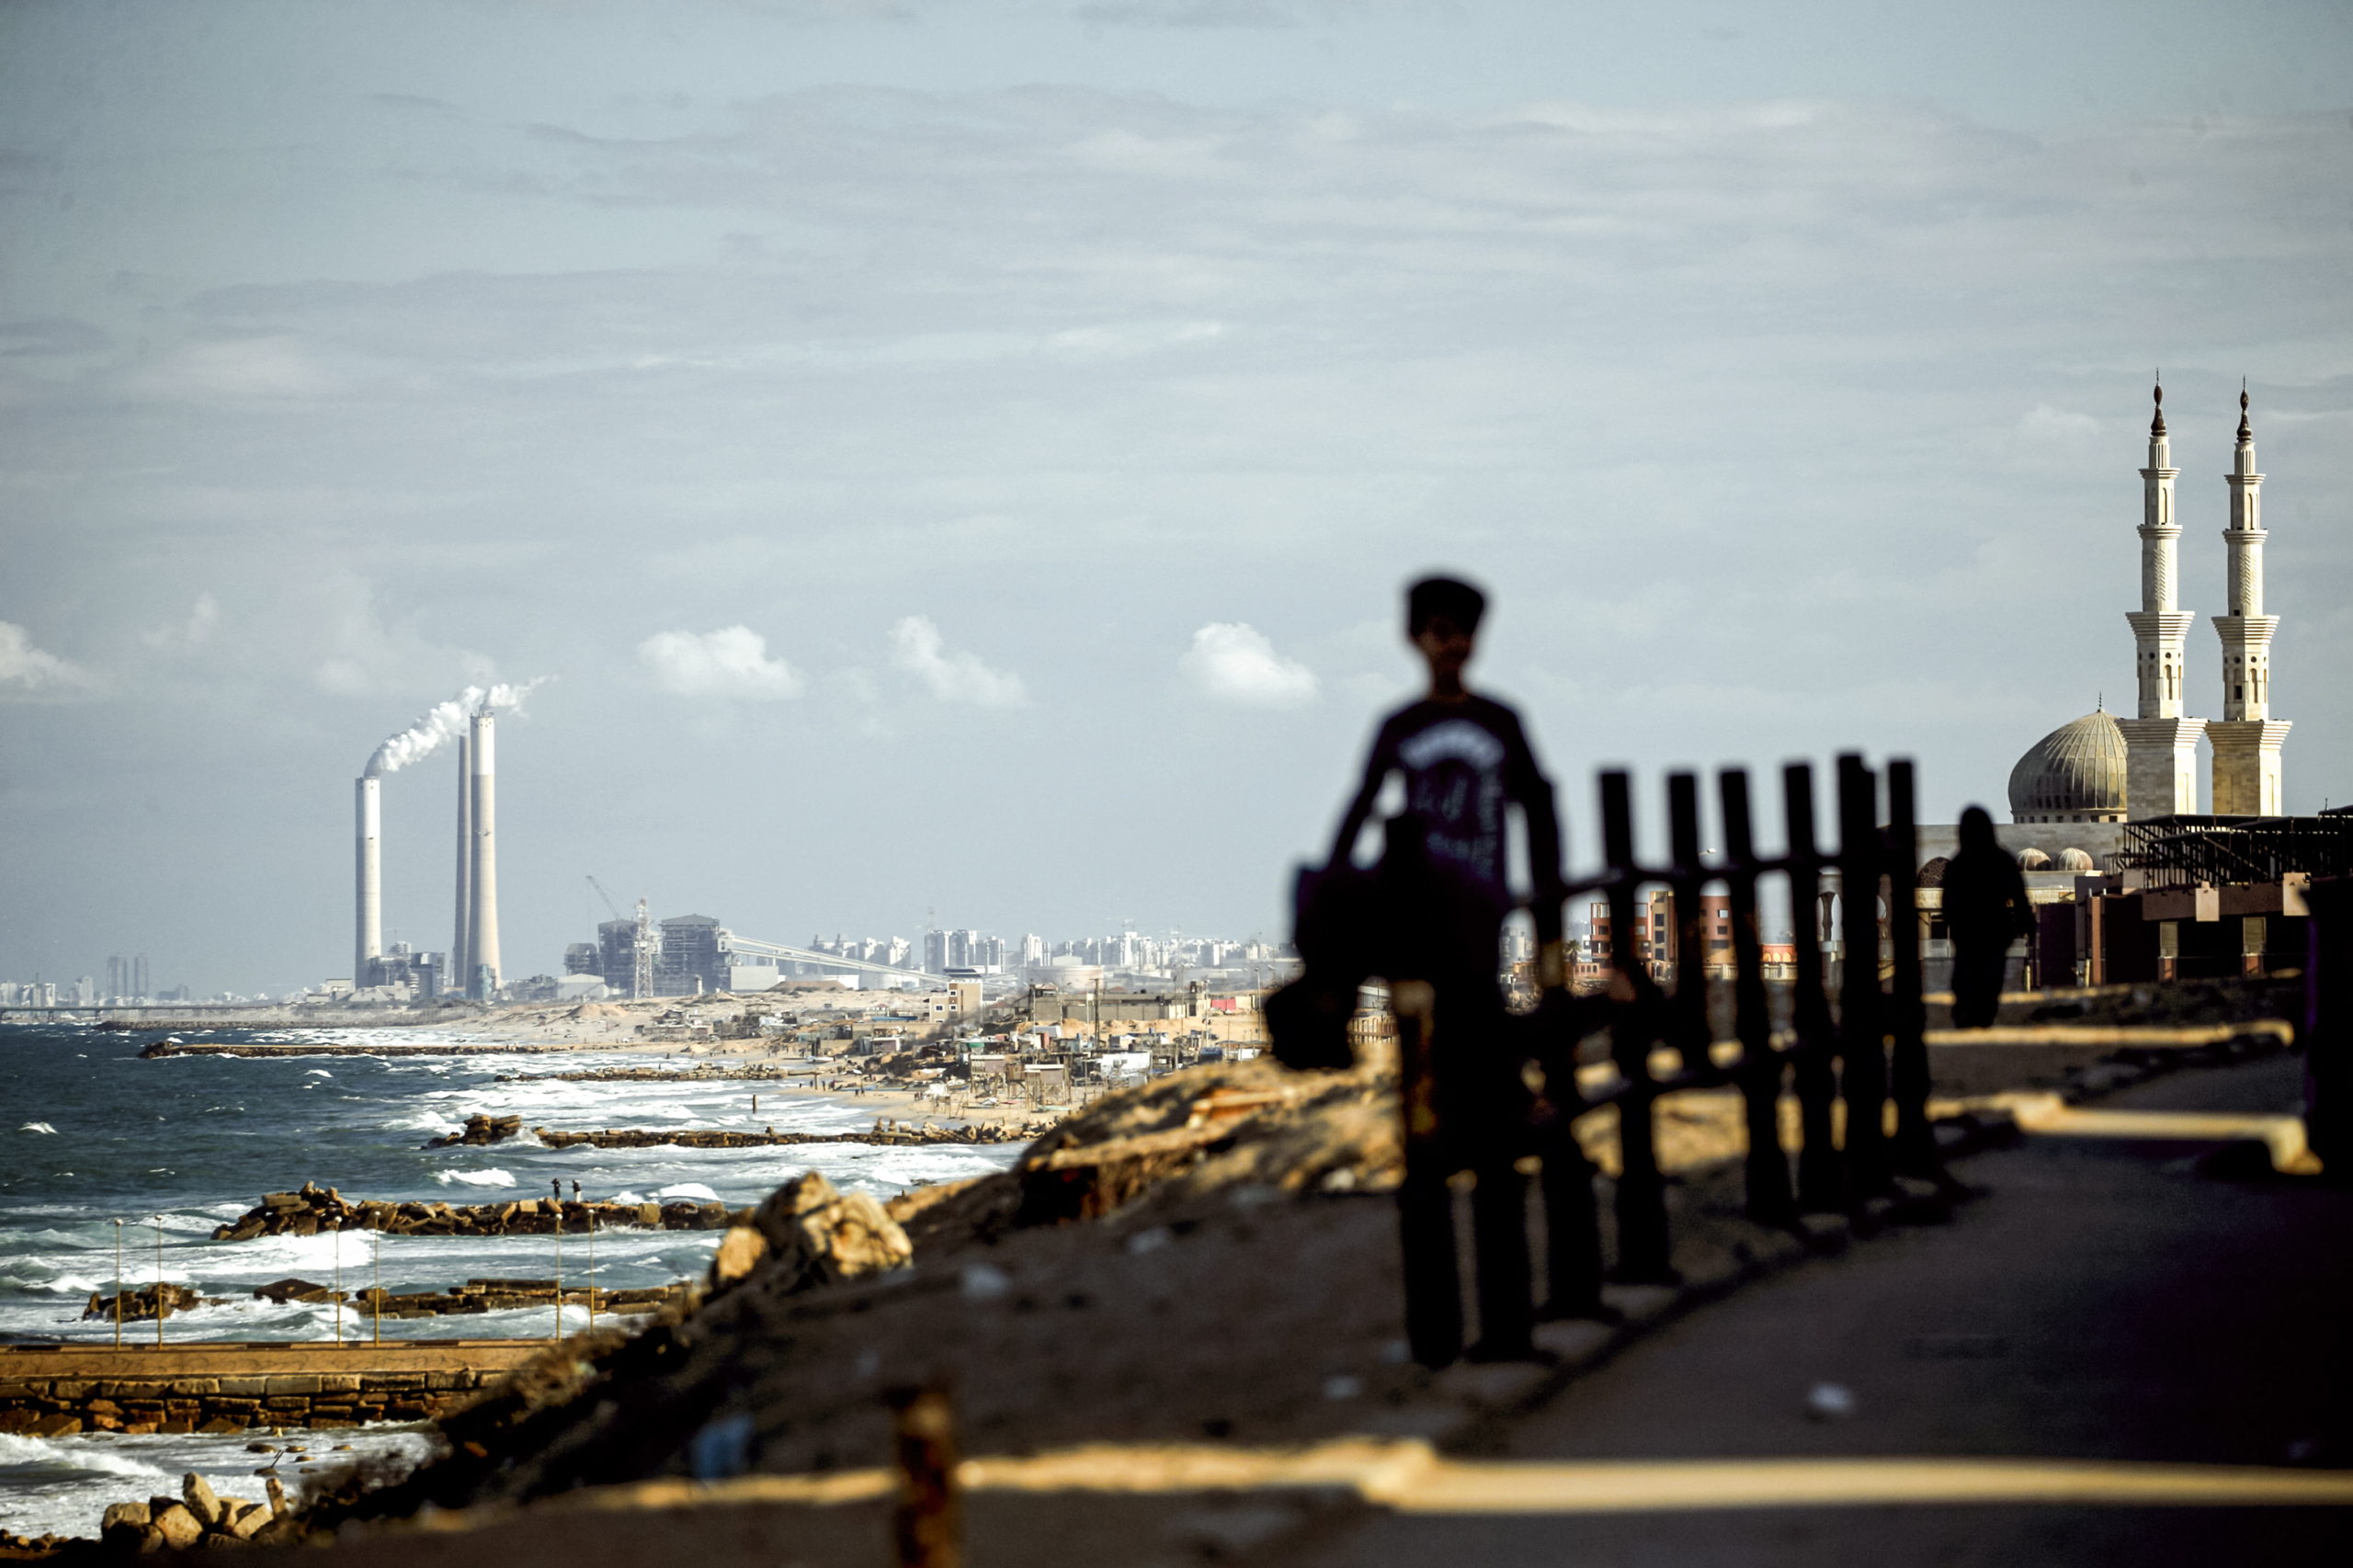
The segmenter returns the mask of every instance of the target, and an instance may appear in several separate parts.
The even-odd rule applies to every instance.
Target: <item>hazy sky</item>
[[[502,904],[508,972],[547,970],[603,915],[584,878],[770,939],[982,928],[1279,933],[1286,866],[1326,837],[1376,712],[1410,688],[1396,589],[1423,567],[1457,566],[1497,591],[1478,677],[1522,705],[1587,866],[1594,768],[1631,763],[1654,816],[1662,767],[1862,750],[1916,756],[1930,814],[1995,804],[2019,752],[2101,698],[2128,712],[2147,387],[2162,364],[2180,482],[2185,608],[2221,609],[2226,472],[2242,375],[2255,396],[2290,808],[2353,798],[2353,56],[2346,5],[1647,6],[1182,3],[962,5],[17,4],[0,27],[0,978],[98,972],[108,952],[147,952],[158,984],[275,989],[349,970],[351,781],[378,744],[464,684],[552,677],[501,731]],[[386,926],[421,947],[448,945],[454,763],[445,751],[386,780]],[[2193,713],[2220,712],[2217,642],[2202,618],[2189,643]]]

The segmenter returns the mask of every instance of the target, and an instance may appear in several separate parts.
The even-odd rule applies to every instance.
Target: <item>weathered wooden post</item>
[[[1897,1118],[1893,1167],[1901,1174],[1929,1180],[1940,1176],[1940,1165],[1927,1107],[1931,1083],[1926,1045],[1920,929],[1915,881],[1917,855],[1915,767],[1908,758],[1888,763],[1889,826],[1884,835],[1893,968],[1885,1024],[1892,1041],[1892,1074]]]
[[[1811,765],[1796,762],[1784,767],[1783,778],[1795,971],[1792,1022],[1796,1040],[1794,1083],[1801,1108],[1802,1144],[1798,1164],[1798,1208],[1807,1213],[1840,1212],[1846,1208],[1844,1175],[1833,1131],[1835,1028],[1829,1013],[1821,942],[1819,895],[1822,863],[1817,844]]]
[[[1788,1164],[1780,1146],[1779,1108],[1784,1063],[1772,1046],[1768,1003],[1763,977],[1756,891],[1758,869],[1754,846],[1746,770],[1728,767],[1718,775],[1725,840],[1727,896],[1734,967],[1734,1034],[1743,1048],[1738,1076],[1744,1096],[1748,1146],[1745,1165],[1746,1214],[1754,1223],[1786,1227],[1795,1217]]]
[[[1885,1127],[1886,1062],[1879,971],[1878,894],[1881,869],[1876,778],[1859,754],[1842,754],[1838,759],[1842,969],[1839,1019],[1840,1087],[1846,1108],[1844,1146],[1849,1201],[1856,1204],[1886,1192],[1888,1183]]]
[[[945,1388],[937,1383],[892,1390],[885,1396],[893,1412],[894,1457],[899,1476],[899,1494],[893,1519],[893,1538],[898,1568],[958,1568],[961,1559],[961,1515],[957,1471],[959,1460],[951,1402]]]
[[[1620,1164],[1614,1199],[1619,1232],[1617,1278],[1627,1282],[1673,1282],[1664,1182],[1656,1163],[1654,1116],[1655,1092],[1648,1061],[1661,996],[1645,966],[1630,960],[1636,923],[1634,896],[1639,879],[1634,852],[1628,774],[1613,769],[1600,776],[1600,800],[1613,943],[1612,963],[1632,986],[1635,1002],[1620,1009],[1611,1029],[1613,1059],[1628,1087],[1618,1102]]]

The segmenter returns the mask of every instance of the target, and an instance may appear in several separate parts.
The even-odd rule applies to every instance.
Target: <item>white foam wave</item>
[[[476,1171],[444,1171],[437,1173],[437,1181],[444,1185],[460,1184],[480,1187],[513,1187],[516,1184],[513,1175],[502,1169],[487,1168]]]
[[[688,1182],[671,1185],[658,1189],[655,1195],[656,1199],[693,1199],[707,1202],[719,1201],[719,1195],[711,1188],[704,1184]]]
[[[330,1071],[324,1069],[311,1069],[306,1071],[304,1075],[309,1076],[330,1077],[334,1075]]]
[[[57,1135],[57,1130],[51,1125],[44,1121],[31,1121],[21,1125],[17,1131],[49,1135]]]

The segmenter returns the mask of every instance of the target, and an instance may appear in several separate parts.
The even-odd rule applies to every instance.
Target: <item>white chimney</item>
[[[499,983],[501,968],[496,899],[494,770],[494,716],[483,711],[472,717],[470,731],[472,852],[471,872],[472,908],[469,920],[470,960],[467,974],[468,994],[486,1001]]]
[[[356,874],[356,938],[353,974],[356,987],[369,984],[369,962],[381,955],[381,803],[380,778],[369,774],[356,780],[357,869]]]
[[[442,983],[445,990],[457,994],[471,994],[472,975],[471,944],[472,837],[471,738],[462,732],[457,738],[458,783],[454,934]]]

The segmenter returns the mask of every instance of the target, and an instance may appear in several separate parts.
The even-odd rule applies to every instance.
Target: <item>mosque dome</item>
[[[2062,726],[2031,747],[2013,768],[2007,786],[2014,822],[2123,821],[2126,809],[2127,747],[2118,722],[2102,709]]]
[[[2079,873],[2089,873],[2095,870],[2095,863],[2092,857],[2085,850],[2075,847],[2067,847],[2061,851],[2055,861],[2056,869]]]
[[[2018,863],[2022,870],[2033,871],[2048,869],[2052,864],[2050,857],[2039,848],[2030,846],[2018,854]]]

